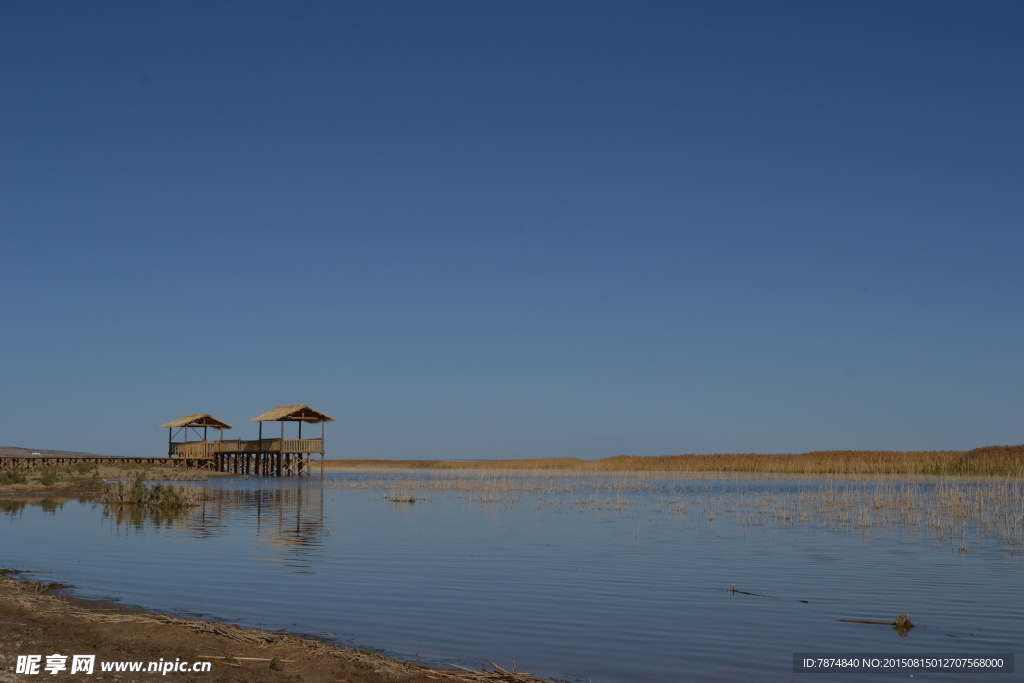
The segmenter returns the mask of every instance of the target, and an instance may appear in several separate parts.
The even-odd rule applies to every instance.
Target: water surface
[[[263,628],[327,634],[341,642],[427,662],[479,667],[484,658],[543,676],[594,682],[658,681],[827,680],[817,674],[792,674],[793,652],[1009,652],[1024,641],[1024,560],[1011,534],[967,520],[956,538],[926,518],[863,524],[857,514],[789,519],[772,497],[809,495],[832,484],[822,482],[645,480],[640,486],[610,478],[535,478],[536,486],[512,484],[505,477],[483,485],[410,487],[409,482],[437,475],[355,473],[305,479],[235,479],[206,482],[212,500],[182,518],[115,514],[90,501],[5,506],[0,521],[3,567],[46,570],[46,580],[74,584],[82,595],[118,598],[128,604]],[[889,627],[841,623],[838,619],[890,619],[906,611],[917,625],[905,638]],[[828,681],[908,679],[906,674],[830,674]],[[916,679],[972,680],[964,674],[945,673]],[[984,680],[1024,680],[1019,674],[988,674]]]

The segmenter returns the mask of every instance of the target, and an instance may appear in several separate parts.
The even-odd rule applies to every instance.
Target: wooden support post
[[[284,420],[280,420],[280,444],[277,462],[277,476],[283,476],[283,471],[284,447],[285,433],[285,424]]]

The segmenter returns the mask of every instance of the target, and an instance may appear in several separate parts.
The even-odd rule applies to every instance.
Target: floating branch
[[[911,629],[916,626],[910,619],[908,614],[904,612],[899,614],[897,618],[891,621],[857,620],[841,619],[837,621],[848,623],[854,623],[876,625],[886,625],[891,626],[899,633],[901,637],[906,637]]]

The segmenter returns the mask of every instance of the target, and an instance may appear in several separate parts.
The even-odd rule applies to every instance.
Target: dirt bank
[[[95,672],[89,679],[100,681],[149,681],[161,679],[171,681],[311,683],[330,682],[369,683],[425,683],[429,681],[470,682],[517,682],[538,681],[529,675],[489,671],[485,673],[432,668],[387,657],[371,652],[338,647],[309,637],[239,628],[228,624],[183,619],[128,609],[111,603],[81,599],[59,593],[62,587],[17,579],[16,572],[0,574],[0,683],[34,680],[38,677],[16,673],[17,655],[41,655],[43,669],[48,655],[96,655]],[[149,662],[211,662],[210,672],[145,673]],[[141,673],[100,671],[103,662],[144,662]],[[61,675],[69,675],[70,659]]]

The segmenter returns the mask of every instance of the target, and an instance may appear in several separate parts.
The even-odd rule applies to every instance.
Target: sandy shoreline
[[[303,635],[247,629],[219,622],[190,620],[126,607],[108,601],[87,599],[66,594],[67,586],[18,579],[19,572],[6,570],[0,576],[0,682],[7,683],[34,679],[15,673],[17,655],[54,655],[96,654],[96,680],[147,680],[159,673],[100,673],[100,662],[127,661],[150,662],[164,661],[211,662],[210,672],[169,672],[167,677],[183,681],[323,683],[330,682],[370,683],[417,683],[431,681],[526,682],[539,680],[528,674],[515,674],[498,671],[479,672],[436,668],[388,657],[374,652],[343,647]]]

